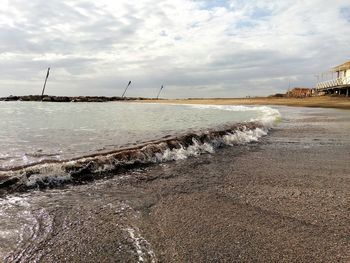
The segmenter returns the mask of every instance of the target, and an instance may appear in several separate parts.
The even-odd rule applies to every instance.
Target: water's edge
[[[152,164],[183,159],[205,153],[213,153],[217,148],[256,141],[261,137],[266,135],[271,127],[261,122],[252,122],[239,123],[226,127],[221,130],[210,130],[204,131],[166,138],[161,140],[148,142],[135,147],[86,156],[69,160],[57,161],[49,161],[7,169],[0,170],[0,195],[15,192],[25,191],[29,189],[40,188],[54,187],[70,183],[80,183],[122,173],[128,170],[146,166]]]

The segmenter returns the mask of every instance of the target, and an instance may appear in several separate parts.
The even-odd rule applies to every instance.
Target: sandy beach
[[[157,253],[162,262],[349,262],[350,256],[349,224],[350,208],[350,168],[349,164],[350,142],[348,135],[350,131],[350,117],[347,111],[309,110],[302,108],[292,117],[286,111],[284,122],[261,143],[241,148],[225,149],[212,156],[204,156],[187,164],[179,163],[169,165],[174,177],[166,178],[162,176],[162,168],[159,168],[159,178],[140,185],[146,191],[157,197],[150,207],[144,210],[142,223],[145,234]]]
[[[145,103],[165,103],[188,104],[197,104],[220,105],[280,105],[296,107],[308,107],[327,108],[350,109],[350,98],[344,97],[340,97],[321,96],[317,97],[297,98],[283,98],[269,97],[247,98],[231,98],[223,99],[225,98],[211,99],[180,99],[148,100],[144,100],[140,102]]]

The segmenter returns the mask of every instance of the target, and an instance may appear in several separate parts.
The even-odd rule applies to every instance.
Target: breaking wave
[[[226,126],[222,129],[218,130],[208,130],[171,137],[162,140],[146,142],[136,147],[96,154],[68,160],[58,161],[51,160],[25,166],[16,167],[11,169],[4,169],[0,170],[0,178],[4,178],[0,183],[0,189],[4,189],[7,191],[19,191],[34,188],[40,188],[51,187],[68,183],[77,183],[120,173],[133,168],[155,163],[180,160],[206,153],[213,153],[217,149],[221,147],[238,145],[257,141],[263,136],[267,135],[268,131],[279,121],[280,115],[277,110],[267,107],[224,106],[190,105],[198,108],[211,107],[224,110],[241,111],[257,111],[261,112],[261,117],[242,123]]]

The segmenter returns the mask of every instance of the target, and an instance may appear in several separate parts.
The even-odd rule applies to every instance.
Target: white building
[[[330,75],[329,79],[322,81],[318,83],[317,84],[315,89],[317,93],[332,94],[336,94],[350,96],[350,61],[349,61],[342,64],[332,68],[326,75]],[[320,75],[323,77],[325,74]]]

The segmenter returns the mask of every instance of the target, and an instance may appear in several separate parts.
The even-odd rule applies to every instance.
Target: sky
[[[215,0],[211,1],[199,0],[83,0],[0,0],[0,96],[40,94],[47,68],[52,67],[45,93],[52,95],[91,95],[120,96],[129,80],[133,82],[126,95],[140,97],[155,97],[161,85],[165,86],[161,97],[168,98],[209,97],[238,97],[267,95],[284,92],[290,87],[313,87],[317,80],[316,75],[350,59],[350,0],[344,0]]]

